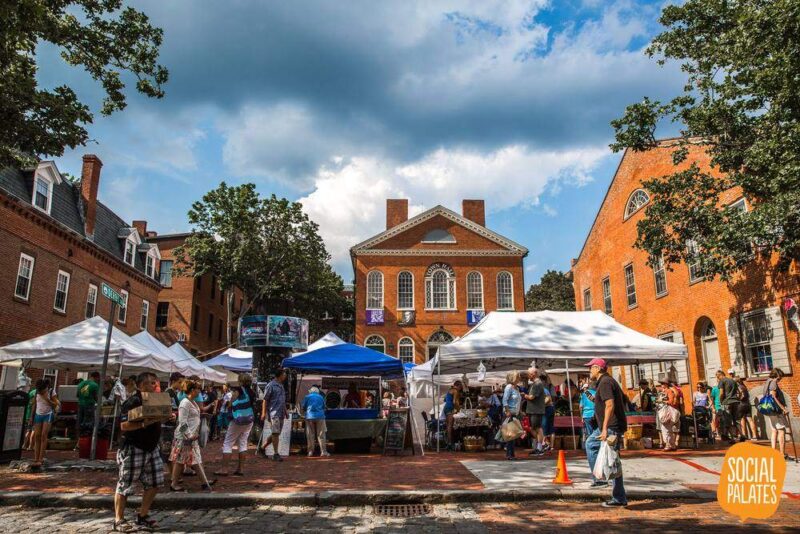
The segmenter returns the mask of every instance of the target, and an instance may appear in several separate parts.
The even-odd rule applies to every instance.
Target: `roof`
[[[483,226],[472,221],[441,205],[437,206],[415,216],[402,223],[357,244],[350,249],[351,256],[367,253],[376,245],[402,233],[437,216],[441,216],[503,247],[507,255],[524,256],[528,254],[527,248],[490,230]],[[374,251],[381,254],[392,254],[387,248]],[[430,250],[431,254],[440,254],[441,251]]]

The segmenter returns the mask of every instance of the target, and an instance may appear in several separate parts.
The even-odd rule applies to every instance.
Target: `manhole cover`
[[[402,504],[398,505],[375,505],[375,513],[382,516],[403,518],[406,517],[412,517],[430,514],[432,510],[430,504]]]

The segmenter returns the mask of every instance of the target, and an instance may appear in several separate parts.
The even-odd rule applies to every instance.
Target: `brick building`
[[[523,259],[528,250],[485,227],[484,201],[480,200],[463,200],[462,216],[439,205],[408,220],[408,200],[389,199],[386,210],[386,230],[351,248],[351,255],[355,276],[355,342],[403,359],[420,363],[429,359],[438,346],[464,334],[487,312],[495,310],[524,311]]]
[[[701,263],[677,264],[666,270],[660,260],[653,267],[647,266],[647,253],[633,247],[637,234],[636,226],[649,200],[648,192],[642,188],[642,180],[674,173],[671,154],[674,149],[670,141],[664,141],[656,149],[645,152],[626,151],[621,161],[579,256],[572,266],[577,309],[600,309],[611,315],[618,321],[640,332],[686,344],[689,352],[689,370],[682,361],[677,367],[679,379],[688,395],[690,375],[694,384],[700,380],[715,384],[714,372],[734,368],[740,376],[746,376],[749,389],[761,389],[770,369],[777,366],[789,375],[781,383],[791,401],[795,423],[799,414],[796,399],[800,388],[800,364],[798,360],[798,331],[782,310],[785,298],[799,299],[800,285],[797,265],[793,265],[788,274],[774,275],[754,260],[729,284],[718,279],[710,280],[703,276]],[[638,383],[638,376],[652,379],[667,368],[663,362],[615,369],[617,375],[629,389]],[[683,168],[694,162],[707,173],[710,168],[710,158],[702,146],[693,145]],[[750,206],[739,190],[731,189],[722,200],[731,209],[747,210]]]
[[[160,280],[162,287],[155,312],[155,335],[160,341],[168,346],[176,342],[182,343],[185,348],[201,359],[215,354],[228,347],[228,334],[230,334],[231,344],[235,346],[237,331],[237,320],[239,311],[242,305],[242,294],[238,289],[234,292],[230,319],[228,315],[228,293],[220,290],[216,276],[207,274],[197,278],[190,276],[173,276],[173,269],[175,260],[174,249],[184,243],[189,233],[155,235],[150,240],[158,245],[162,255]]]
[[[159,289],[158,274],[160,255],[158,247],[149,240],[141,222],[128,224],[97,199],[102,162],[95,155],[85,155],[83,161],[80,183],[71,183],[61,175],[53,162],[42,162],[34,169],[3,168],[0,172],[0,272],[5,273],[0,279],[0,345],[15,343],[54,331],[96,315],[108,318],[111,302],[100,295],[101,283],[106,282],[127,298],[128,306],[117,314],[115,326],[132,335],[144,329],[155,331],[155,310]],[[76,379],[75,373],[50,370],[31,370],[28,375],[35,380],[45,374],[61,385]],[[17,369],[1,366],[0,389],[16,387]]]

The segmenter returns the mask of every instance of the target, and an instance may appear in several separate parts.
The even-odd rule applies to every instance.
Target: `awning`
[[[403,365],[400,360],[368,348],[348,343],[344,343],[307,352],[305,354],[284,359],[282,364],[284,368],[297,370],[307,374],[362,376],[403,377]]]
[[[183,352],[179,352],[171,349],[162,343],[156,338],[146,331],[142,331],[132,337],[134,340],[151,349],[158,352],[171,360],[174,366],[173,372],[179,372],[186,376],[191,376],[196,375],[201,379],[225,384],[226,378],[225,374],[206,366],[190,353],[178,345]]]

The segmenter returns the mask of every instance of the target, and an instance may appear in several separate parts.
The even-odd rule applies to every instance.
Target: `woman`
[[[771,427],[770,443],[773,450],[777,446],[784,458],[788,458],[785,452],[785,436],[788,423],[787,415],[788,413],[783,392],[779,386],[779,383],[784,375],[783,371],[779,368],[775,368],[771,371],[765,386],[765,394],[771,394],[778,409],[777,413],[766,415]]]
[[[659,382],[658,410],[657,415],[660,426],[662,438],[664,445],[663,450],[666,452],[677,450],[679,435],[679,429],[680,413],[678,408],[679,401],[675,392],[666,379]]]
[[[36,392],[36,388],[32,387],[28,393],[28,402],[25,409],[24,416],[24,421],[26,422],[27,428],[22,449],[28,451],[34,451],[34,443],[33,439],[34,431],[32,415],[35,402]]]
[[[222,460],[223,470],[214,473],[218,476],[229,476],[226,467],[231,456],[234,443],[238,446],[238,468],[231,474],[241,477],[245,476],[243,470],[248,443],[248,438],[253,426],[255,415],[253,408],[253,402],[257,399],[251,387],[252,381],[251,375],[241,374],[238,377],[238,387],[233,387],[231,393],[231,401],[232,421],[224,437]]]
[[[554,441],[555,429],[554,423],[555,411],[555,404],[553,398],[555,393],[555,389],[549,377],[545,372],[541,372],[540,377],[544,385],[545,403],[545,413],[542,419],[542,429],[544,437],[544,443],[542,451],[546,452],[552,449],[552,445]]]
[[[49,388],[51,384],[49,379],[39,379],[36,383],[35,405],[33,417],[33,426],[34,460],[31,465],[35,470],[39,470],[42,466],[47,445],[50,428],[55,418],[55,413],[59,405],[59,400],[53,391]]]
[[[699,382],[697,385],[697,390],[693,396],[693,406],[695,410],[699,413],[703,412],[708,414],[710,405],[710,400],[707,387],[705,383]]]
[[[738,385],[740,394],[739,395],[740,401],[737,416],[740,422],[740,441],[746,441],[748,427],[750,429],[750,441],[757,441],[757,431],[755,423],[752,416],[752,408],[750,394],[743,377],[739,377],[735,379]]]
[[[585,441],[588,437],[597,427],[595,416],[595,411],[594,402],[596,391],[589,387],[588,383],[585,383],[581,386],[582,390],[579,405],[583,422],[583,440]]]
[[[201,489],[208,492],[212,491],[211,487],[217,480],[208,482],[202,462],[199,439],[201,412],[197,399],[201,391],[200,383],[193,381],[185,381],[184,386],[185,397],[180,403],[177,424],[175,431],[170,460],[172,464],[172,476],[170,484],[170,491],[185,491],[184,488],[175,485],[180,479],[182,471],[185,465],[195,466],[203,482]]]
[[[505,419],[503,424],[510,421],[518,418],[521,400],[521,395],[519,391],[519,372],[513,371],[507,374],[507,383],[504,390],[502,403],[504,411]],[[516,460],[514,447],[515,439],[506,441],[506,460]]]
[[[447,450],[452,450],[454,445],[453,440],[453,432],[454,416],[460,409],[460,382],[455,382],[450,388],[445,396],[443,412],[446,422],[446,430],[448,442]]]
[[[317,386],[312,386],[302,402],[301,408],[305,416],[306,435],[307,441],[308,457],[313,457],[315,449],[316,442],[319,442],[320,452],[320,456],[325,457],[330,456],[327,449],[325,410],[325,403],[324,398]]]

